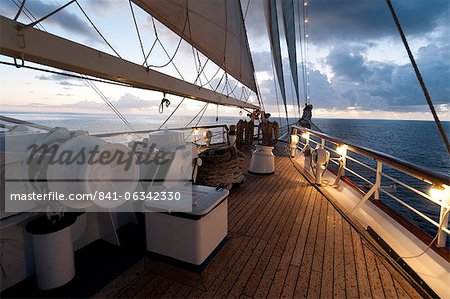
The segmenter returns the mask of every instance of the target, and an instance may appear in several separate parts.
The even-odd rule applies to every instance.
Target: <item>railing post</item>
[[[448,227],[449,216],[450,206],[450,196],[449,194],[450,192],[446,192],[445,198],[442,199],[441,207],[440,212],[440,220],[439,222],[441,227],[439,229],[438,233],[437,246],[440,247],[446,247],[446,243],[447,233],[442,230],[443,227]]]
[[[374,195],[374,199],[377,200],[379,200],[380,195],[380,191],[379,191],[381,184],[382,174],[381,176],[382,170],[382,162],[378,161],[377,160],[376,178],[375,184],[376,188]]]
[[[227,141],[225,137],[226,133],[225,127],[223,125],[222,128],[222,141],[223,143],[227,143]]]
[[[381,184],[381,180],[382,162],[378,161],[377,162],[377,168],[376,179],[375,183],[371,188],[351,211],[350,213],[353,214],[361,208],[370,197],[374,193],[374,197],[377,201],[379,198],[379,191]]]
[[[321,138],[321,144],[324,149],[325,146],[325,142],[327,141],[323,138]]]

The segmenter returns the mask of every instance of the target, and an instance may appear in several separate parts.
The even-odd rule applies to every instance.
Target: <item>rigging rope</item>
[[[156,39],[155,42],[158,42],[161,47],[166,54],[170,60],[166,63],[161,65],[148,65],[148,67],[161,68],[163,68],[172,63],[177,70],[181,77],[182,77],[178,69],[173,62],[174,59],[180,48],[183,38],[180,36],[177,46],[172,56],[170,56],[162,43],[159,38],[157,31],[156,24],[155,24],[153,16],[151,18],[153,24],[153,28],[155,35]],[[185,31],[187,26],[188,20],[188,18],[186,18],[184,23],[183,32],[182,31],[183,35]],[[150,51],[147,57],[149,56],[151,52]],[[152,46],[151,50],[153,49],[153,47]]]
[[[296,106],[295,95],[293,85],[294,84],[293,82],[294,78],[292,76],[292,80],[288,80],[291,82],[290,87],[291,97],[292,95],[293,112],[295,118],[299,118],[300,116],[300,106],[301,105],[297,104],[298,115],[295,114],[296,111],[295,106]]]
[[[276,94],[277,106],[278,104],[278,98],[277,87],[276,80],[275,67],[273,59],[271,59],[272,63],[273,83],[274,82]],[[287,108],[286,103],[283,98],[285,110],[286,124],[287,125],[289,125],[289,121]],[[281,125],[281,118],[280,120],[280,127]],[[279,111],[279,106],[278,109]]]
[[[437,127],[447,149],[447,151],[450,155],[450,145],[447,136],[434,107],[433,103],[426,86],[419,69],[415,61],[415,59],[411,51],[407,40],[393,6],[390,0],[386,0],[388,6],[393,18],[406,50],[410,60],[415,72],[417,78],[419,82],[426,100],[430,109]]]
[[[208,105],[210,103],[206,103],[201,109],[188,123],[185,127],[187,128],[200,114]]]
[[[115,82],[105,80],[90,78],[85,75],[78,75],[50,70],[37,67],[27,66],[23,64],[19,67],[23,67],[29,69],[46,72],[54,74],[67,76],[85,80],[88,84],[102,99],[111,109],[124,123],[126,126],[134,132],[136,132],[135,128],[128,121],[114,105],[100,90],[92,81],[94,81],[116,85],[129,87],[130,85],[123,84]],[[104,37],[90,19],[78,2],[79,1],[74,0],[69,2],[65,5],[61,7],[44,17],[38,20],[26,7],[19,8],[19,10],[24,9],[24,14],[31,20],[33,25],[39,24],[43,31],[48,32],[40,22],[45,19],[58,12],[72,3],[75,2],[97,32],[116,54],[121,58],[119,54],[115,51]],[[16,63],[11,63],[0,61],[0,64],[9,65],[18,67]],[[134,133],[138,137],[143,137],[138,134]],[[18,5],[14,0],[11,1],[15,4]],[[24,5],[25,0],[22,4]]]
[[[23,0],[20,6],[18,11],[13,20],[16,21],[17,21],[17,20],[22,12],[26,2],[26,0]]]
[[[161,115],[164,111],[164,105],[167,109],[170,105],[170,101],[166,98],[166,93],[164,93],[164,95],[161,101],[159,108],[159,110],[158,110]]]
[[[82,12],[86,18],[92,26],[100,36],[103,40],[111,49],[118,57],[122,59],[122,58],[120,55],[112,46],[103,35],[95,25],[93,22],[82,7],[78,1],[79,0],[75,0],[75,2]]]
[[[70,77],[72,78],[83,79],[83,80],[87,78],[88,80],[103,83],[120,86],[127,87],[133,87],[132,85],[118,82],[111,81],[100,79],[89,77],[85,75],[80,75],[59,71],[55,71],[38,67],[35,67],[26,65],[22,65],[18,66],[16,63],[12,63],[4,61],[0,61],[0,64],[9,65],[7,66],[12,66],[34,70],[49,73],[64,76]]]
[[[306,76],[306,100],[310,105],[310,91],[309,87],[310,83],[309,77],[308,58],[308,54],[309,48],[308,50],[309,42],[309,23],[308,4],[308,0],[304,0],[303,10],[304,12],[304,46],[305,62],[304,64]]]
[[[25,26],[26,28],[33,27],[37,24],[43,21],[48,18],[57,13],[71,4],[77,0],[72,0],[70,1],[64,5],[53,11],[43,17]]]
[[[186,98],[187,97],[183,97],[181,101],[179,103],[171,113],[165,120],[158,128],[158,130],[162,130],[161,129],[170,119],[175,113],[182,104]]]
[[[133,19],[137,35],[140,45],[141,50],[144,58],[144,62],[143,65],[146,65],[147,69],[149,67],[148,64],[143,44],[140,33],[136,18],[132,4],[131,0],[129,0],[129,4]]]
[[[33,22],[37,21],[37,19],[25,5],[23,9],[23,14],[32,22]],[[16,0],[11,0],[19,9],[20,11],[21,4],[17,3]],[[37,22],[37,26],[41,28],[43,31],[48,32],[45,29],[42,24],[38,23]]]
[[[134,132],[137,137],[141,138],[142,136],[136,133],[136,130],[128,121],[122,114],[114,105],[100,90],[92,81],[91,83],[87,77],[86,76],[85,80],[102,99],[112,110],[124,123],[130,130]]]
[[[208,102],[205,106],[205,107],[195,126],[196,128],[202,119],[206,111],[209,104]]]
[[[306,40],[305,36],[306,36],[304,23],[305,15],[305,1],[302,1],[302,7],[300,7],[300,1],[298,4],[298,21],[300,49],[301,63],[303,89],[305,104],[308,104],[307,83],[306,72],[306,65],[305,48]],[[303,15],[303,19],[302,21],[302,17]]]

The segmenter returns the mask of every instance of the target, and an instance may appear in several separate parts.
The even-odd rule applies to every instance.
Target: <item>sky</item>
[[[308,4],[309,14],[309,58],[307,62],[310,78],[310,94],[314,117],[345,118],[432,119],[416,77],[386,4],[385,0],[310,0]],[[392,0],[412,50],[441,120],[450,120],[449,106],[450,94],[450,0]],[[85,81],[36,71],[0,65],[1,111],[71,112],[110,113],[107,106]],[[138,63],[143,63],[143,57],[130,11],[128,0],[79,0],[80,4],[113,47],[123,58]],[[245,22],[257,78],[266,110],[277,116],[278,109],[283,109],[274,79],[262,0],[241,0],[242,8],[248,10]],[[112,54],[112,50],[104,43],[77,6],[73,4],[43,22],[44,29],[55,34]],[[123,114],[155,114],[162,97],[161,93],[99,83],[94,83]],[[191,82],[195,79],[195,67],[196,59],[190,45],[182,41],[174,61],[184,79]],[[133,6],[145,50],[149,50],[155,39],[151,18],[137,6]],[[289,69],[285,40],[281,40],[289,116],[297,117],[291,77]],[[27,0],[26,5],[27,11],[40,18],[68,1]],[[175,51],[180,38],[156,21],[158,34],[170,56]],[[18,0],[1,0],[0,5],[0,14],[12,19],[17,11]],[[194,115],[204,106],[203,102],[187,101],[179,108],[178,114]],[[148,60],[155,65],[165,65],[169,58],[157,44]],[[220,115],[239,115],[239,108],[219,107]],[[180,78],[175,68],[171,64],[158,70]],[[206,77],[211,77],[219,68],[210,62],[206,68]],[[172,104],[164,113],[168,115],[181,99],[175,96],[169,95]],[[217,107],[209,105],[206,115],[214,115]],[[29,23],[29,19],[22,15],[18,21]],[[217,84],[221,75],[220,69],[218,77],[212,80],[211,84]],[[207,58],[200,54],[199,58],[203,65]],[[11,62],[11,58],[0,56],[0,60]],[[255,97],[251,96],[249,101],[256,103]],[[239,99],[240,84],[236,92]],[[299,67],[304,63],[298,59]],[[280,27],[283,32],[281,19]]]

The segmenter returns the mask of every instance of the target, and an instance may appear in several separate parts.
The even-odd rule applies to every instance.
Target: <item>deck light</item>
[[[447,188],[443,185],[433,185],[430,190],[430,196],[434,199],[438,201],[444,201],[446,197],[448,192],[448,188]]]
[[[289,137],[291,137],[290,148],[291,152],[290,150],[291,157],[294,157],[295,155],[295,151],[297,150],[297,146],[299,142],[299,136],[297,134],[293,134]]]
[[[310,133],[308,132],[304,132],[303,134],[302,132],[302,136],[301,134],[302,138],[303,138],[307,140],[309,140],[309,137]]]
[[[340,156],[344,158],[345,158],[347,154],[347,150],[348,146],[346,144],[342,144],[338,146],[336,150],[338,154],[342,155]]]
[[[195,128],[193,128],[194,142],[195,145],[197,143],[197,139],[199,138],[197,138],[199,133],[199,129]]]

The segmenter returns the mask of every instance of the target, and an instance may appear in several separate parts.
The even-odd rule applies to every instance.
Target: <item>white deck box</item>
[[[228,225],[227,216],[227,198],[229,191],[225,189],[217,191],[215,188],[203,186],[193,185],[193,202],[196,202],[191,213],[171,213],[149,212],[145,213],[146,231],[146,242],[148,251],[165,256],[187,263],[197,266],[202,264],[227,236]]]

